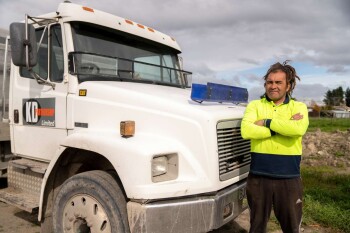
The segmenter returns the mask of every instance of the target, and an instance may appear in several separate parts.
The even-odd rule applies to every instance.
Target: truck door
[[[68,83],[64,82],[64,41],[62,35],[61,24],[53,24],[48,27],[44,27],[36,29],[36,33],[38,48],[38,64],[32,69],[42,78],[55,84],[54,88],[48,85],[39,84],[26,69],[26,67],[16,68],[12,76],[11,90],[12,100],[11,125],[13,145],[12,149],[14,153],[30,157],[34,156],[39,159],[48,160],[53,156],[63,138],[67,135],[66,124],[66,102]]]

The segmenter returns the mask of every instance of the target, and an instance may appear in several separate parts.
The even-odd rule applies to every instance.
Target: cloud
[[[184,68],[194,72],[194,77],[203,82],[210,80],[226,83],[246,85],[249,78],[244,75],[246,71],[288,59],[301,63],[308,63],[340,78],[346,80],[350,73],[350,48],[348,44],[350,40],[350,31],[349,27],[350,17],[350,0],[336,0],[332,1],[324,0],[297,0],[293,1],[285,0],[267,0],[263,1],[245,0],[219,0],[215,1],[197,0],[179,0],[175,1],[167,0],[128,0],[127,2],[120,0],[91,1],[71,0],[72,2],[85,5],[136,21],[170,35],[176,39],[182,48],[184,61]],[[0,28],[8,28],[9,22],[22,20],[25,12],[34,15],[55,11],[57,7],[57,0],[46,0],[44,5],[41,0],[15,0],[9,1],[1,0],[0,17]],[[331,79],[320,79],[321,84],[325,86],[333,85]],[[252,89],[255,84],[248,83],[247,87]],[[320,89],[319,96],[323,95]]]
[[[344,66],[340,65],[333,65],[335,66],[331,66],[327,71],[327,72],[332,73],[346,73],[348,72],[348,68],[347,70]]]
[[[237,60],[243,62],[254,65],[259,65],[259,62],[257,60],[246,58],[240,58]]]
[[[293,96],[297,98],[298,99],[306,99],[310,100],[312,99],[316,101],[322,101],[323,99],[324,94],[326,93],[329,88],[329,87],[326,86],[321,84],[299,84],[299,86],[298,84],[294,90],[293,95]]]
[[[265,92],[265,90],[263,86],[257,87],[259,86],[256,86],[248,89],[249,97],[249,101],[253,100],[260,99],[260,98]]]

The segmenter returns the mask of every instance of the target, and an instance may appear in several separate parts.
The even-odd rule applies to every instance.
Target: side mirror
[[[29,68],[34,67],[37,63],[37,46],[35,30],[33,26],[28,24],[27,37],[26,34],[26,23],[12,23],[10,26],[11,53],[13,63],[17,66],[25,66]],[[28,61],[26,60],[28,56]],[[28,47],[28,49],[25,48]],[[28,50],[28,55],[27,53]]]

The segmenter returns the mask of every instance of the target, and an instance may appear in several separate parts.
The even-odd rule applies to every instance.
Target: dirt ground
[[[318,131],[311,133],[307,133],[304,138],[303,143],[303,158],[302,163],[309,166],[316,166],[327,165],[337,167],[341,172],[350,173],[350,131],[345,132],[323,133]],[[17,208],[4,203],[0,201],[0,233],[40,233],[40,227],[37,221],[37,215],[28,213]],[[249,210],[246,210],[237,218],[219,229],[209,232],[212,233],[247,233],[249,229]],[[302,233],[336,233],[332,230],[318,225],[313,225],[311,226],[302,226]],[[270,222],[268,228],[270,233],[282,233],[277,224]],[[6,179],[0,179],[0,188],[4,188],[6,185]]]
[[[325,133],[318,131],[306,134],[303,139],[303,155],[302,164],[310,166],[320,166],[324,165],[331,166],[337,168],[341,172],[350,173],[350,128],[346,131],[340,131],[329,133]]]

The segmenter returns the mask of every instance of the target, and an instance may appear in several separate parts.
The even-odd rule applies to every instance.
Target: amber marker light
[[[83,8],[83,10],[91,12],[95,12],[94,11],[92,8],[86,7],[85,6],[81,8]]]
[[[139,24],[137,24],[137,26],[143,29],[145,29],[145,27],[143,25]]]
[[[125,22],[131,25],[135,24],[130,20],[125,19]]]
[[[122,137],[130,137],[134,136],[135,132],[135,121],[121,121],[120,124],[120,133]]]

